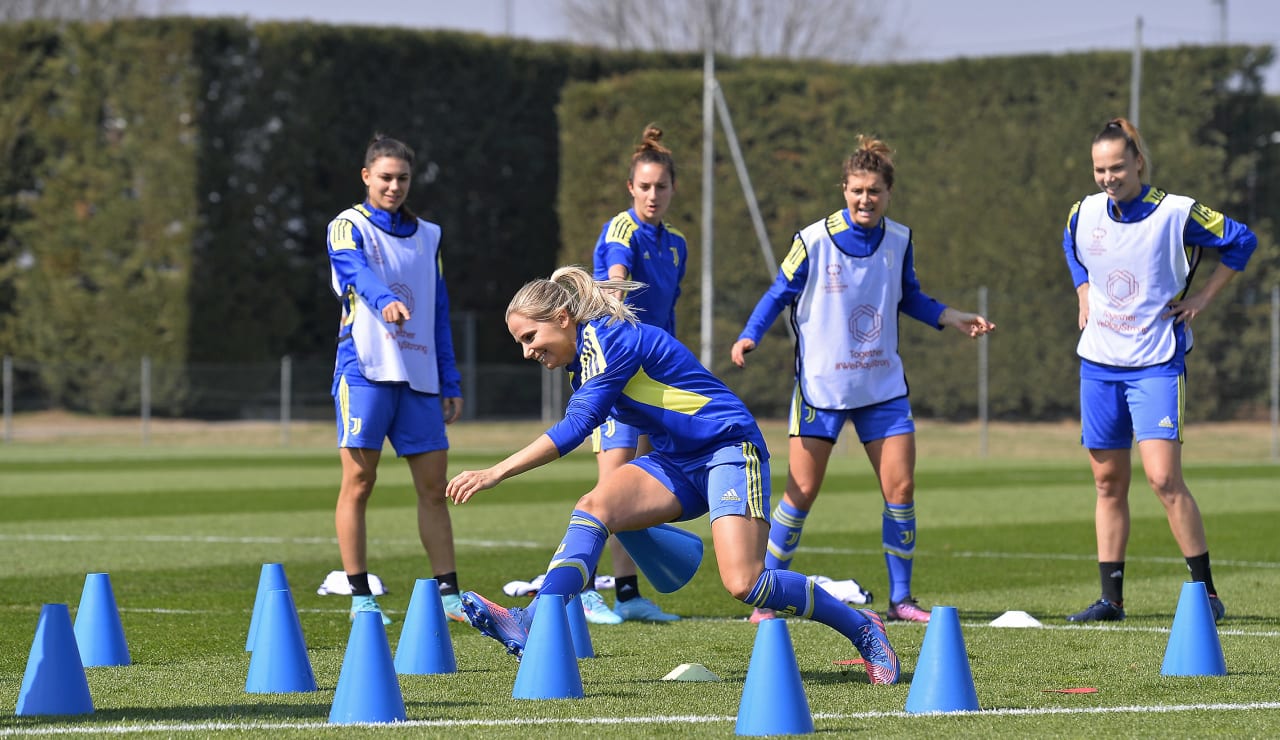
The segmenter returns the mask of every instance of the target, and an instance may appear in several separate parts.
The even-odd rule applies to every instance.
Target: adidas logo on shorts
[[[722,502],[740,502],[741,499],[736,490],[731,488],[723,494],[720,500]]]
[[[1174,428],[1174,424],[1169,416],[1164,416],[1158,424],[1159,427],[1164,428]]]

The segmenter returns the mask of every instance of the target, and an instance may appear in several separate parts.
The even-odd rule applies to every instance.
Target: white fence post
[[[280,406],[281,446],[288,446],[290,439],[291,405],[292,397],[292,365],[291,356],[286,355],[281,358],[280,375]]]
[[[2,379],[0,383],[2,387],[3,405],[3,438],[6,443],[11,442],[13,437],[12,421],[13,409],[13,365],[11,356],[5,355],[3,359]]]
[[[149,445],[150,437],[151,397],[151,364],[149,356],[144,355],[141,361],[140,396],[141,438],[143,447]]]
[[[1271,445],[1271,461],[1280,461],[1280,285],[1273,285],[1271,296],[1271,363],[1270,386],[1272,440]]]
[[[988,337],[984,335],[978,338],[978,414],[980,429],[980,456],[985,459],[988,455],[989,415],[989,356]],[[985,285],[978,288],[978,312],[980,316],[988,317],[988,289]]]

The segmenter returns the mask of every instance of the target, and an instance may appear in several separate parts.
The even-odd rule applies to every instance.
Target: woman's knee
[[[729,572],[722,572],[722,582],[727,591],[737,600],[746,602],[759,581],[762,571],[753,571],[742,569]]]

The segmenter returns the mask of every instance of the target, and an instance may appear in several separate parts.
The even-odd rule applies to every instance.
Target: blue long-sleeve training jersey
[[[634,308],[640,321],[663,329],[674,335],[676,331],[674,307],[681,294],[681,284],[687,269],[687,242],[683,233],[665,224],[652,225],[641,221],[633,209],[628,209],[604,224],[593,251],[593,277],[597,280],[607,280],[610,266],[618,264],[627,269],[627,279],[643,283],[647,287],[628,293],[624,301]]]
[[[664,329],[641,323],[634,324],[619,320],[610,325],[607,317],[580,324],[577,336],[577,359],[567,367],[574,392],[568,402],[564,419],[546,431],[562,456],[575,448],[610,415],[648,435],[654,450],[673,455],[698,455],[748,440],[759,449],[761,461],[769,459],[766,443],[754,419],[741,400],[699,362],[692,352]]]
[[[335,250],[331,242],[327,244],[328,256],[343,293],[352,288],[370,306],[379,311],[392,302],[400,299],[369,267],[362,235],[358,229],[352,228],[349,233],[358,248]],[[442,270],[438,270],[435,288],[435,349],[440,382],[440,396],[447,398],[461,397],[460,373],[457,369],[450,324],[450,305]],[[361,207],[376,227],[394,236],[401,237],[412,237],[419,227],[417,218],[376,208],[366,200]],[[335,366],[335,378],[345,376],[350,384],[373,385],[362,375],[353,341],[339,341]]]

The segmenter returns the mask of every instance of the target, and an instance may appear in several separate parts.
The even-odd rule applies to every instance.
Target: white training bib
[[[1148,197],[1159,198],[1158,205],[1145,219],[1124,224],[1111,217],[1108,197],[1103,192],[1086,197],[1079,206],[1075,236],[1076,257],[1089,274],[1088,308],[1090,314],[1077,346],[1078,356],[1096,363],[1120,367],[1146,367],[1169,361],[1175,353],[1174,318],[1161,318],[1170,303],[1186,290],[1191,265],[1183,243],[1183,231],[1195,200],[1153,189]],[[1189,326],[1186,331],[1188,350],[1192,342]]]
[[[797,329],[800,391],[806,404],[819,409],[857,409],[907,394],[906,380],[898,350],[898,306],[902,298],[902,272],[911,231],[903,225],[885,218],[885,235],[879,247],[868,257],[852,257],[838,248],[831,235],[849,228],[840,211],[805,228],[798,235],[807,248],[810,275],[795,304],[794,321]]]
[[[439,265],[438,254],[441,231],[438,225],[418,219],[418,228],[412,236],[398,237],[381,230],[357,209],[347,209],[336,218],[350,221],[360,233],[369,267],[408,308],[412,317],[401,326],[389,325],[382,320],[381,313],[357,295],[345,305],[353,314],[350,318],[351,332],[362,374],[369,380],[384,382],[407,382],[415,391],[437,394],[440,388],[435,342],[435,296]],[[336,273],[331,272],[334,291],[341,293]]]

